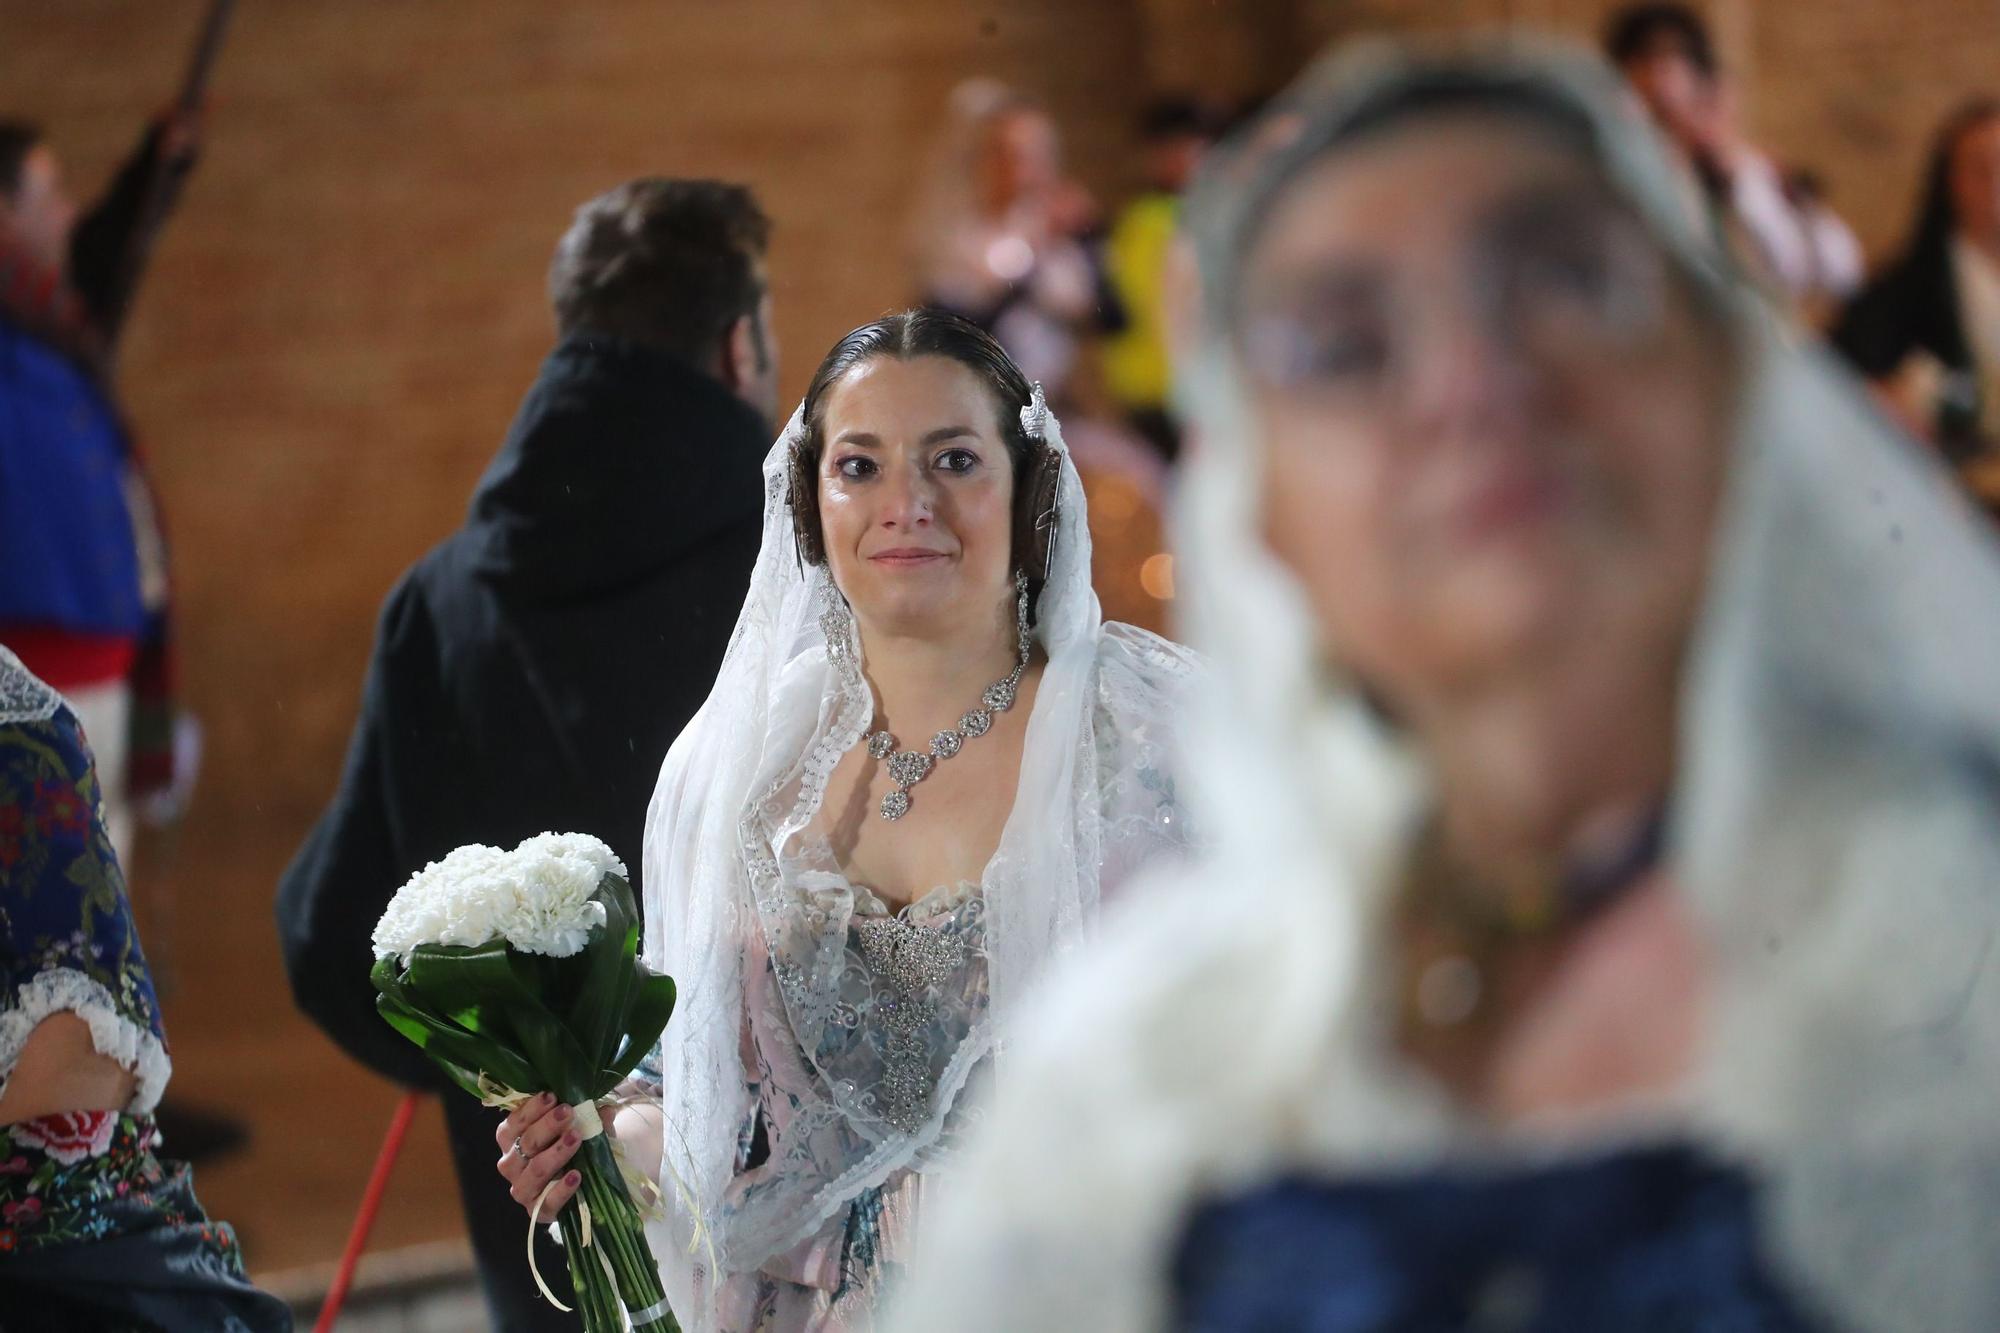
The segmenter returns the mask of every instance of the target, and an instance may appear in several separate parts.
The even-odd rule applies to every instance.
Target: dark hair
[[[1224,128],[1225,116],[1213,106],[1193,96],[1174,95],[1158,98],[1144,108],[1140,120],[1140,132],[1143,140],[1150,142],[1187,137],[1209,139],[1218,138]]]
[[[44,142],[45,134],[39,125],[24,121],[0,120],[0,198],[11,203],[16,199],[22,185],[25,162],[30,153]]]
[[[824,564],[825,552],[818,502],[818,471],[824,451],[824,409],[827,392],[853,368],[880,358],[910,359],[925,356],[946,357],[970,369],[995,395],[999,432],[1013,460],[1012,549],[1016,566],[1028,576],[1031,598],[1037,598],[1048,573],[1048,560],[1056,535],[1056,497],[1061,457],[1041,440],[1028,436],[1021,422],[1021,411],[1032,403],[1032,386],[999,343],[981,327],[949,311],[921,308],[892,314],[851,331],[836,343],[813,374],[802,407],[802,437],[790,452],[789,494],[799,555],[807,564]]]
[[[765,287],[761,268],[771,225],[747,187],[720,181],[649,178],[627,182],[585,203],[558,244],[549,272],[549,293],[561,333],[589,330],[648,343],[699,367],[713,362],[732,323],[747,315],[756,319]],[[765,342],[759,329],[759,355]]]
[[[2000,98],[1981,96],[1960,104],[1943,122],[1933,140],[1919,210],[1903,254],[1902,263],[1948,263],[1949,246],[1958,224],[1951,180],[1953,157],[1960,141],[1971,131],[2000,117]]]
[[[1707,26],[1695,11],[1683,3],[1649,3],[1632,6],[1616,13],[1606,28],[1604,42],[1606,54],[1613,63],[1621,67],[1654,53],[1661,45],[1670,44],[1702,74],[1713,80],[1720,67]]]

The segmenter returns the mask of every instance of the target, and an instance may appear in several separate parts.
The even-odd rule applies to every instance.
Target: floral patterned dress
[[[0,1095],[35,1027],[55,1013],[72,1013],[87,1023],[95,1048],[135,1075],[134,1097],[122,1110],[73,1110],[0,1125],[0,1328],[87,1330],[220,1330],[253,1333],[292,1327],[285,1305],[248,1284],[231,1228],[208,1220],[194,1195],[187,1166],[157,1159],[152,1114],[171,1072],[158,1003],[101,814],[96,775],[76,718],[60,700],[0,647]]]

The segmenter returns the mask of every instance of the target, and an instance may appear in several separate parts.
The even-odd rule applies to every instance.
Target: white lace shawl
[[[1081,484],[1038,393],[1023,426],[1061,454],[1058,538],[1034,633],[1048,656],[1027,730],[1015,803],[983,880],[986,1012],[966,1016],[967,1035],[942,1059],[928,1121],[912,1133],[885,1120],[878,1096],[879,1062],[818,1067],[818,1100],[796,1112],[816,1142],[845,1141],[853,1152],[784,1155],[775,1181],[760,1187],[755,1206],[721,1211],[751,1107],[740,1049],[746,944],[757,931],[770,956],[789,1018],[809,1057],[819,1058],[817,1035],[864,1021],[842,997],[841,977],[861,965],[842,916],[830,917],[780,869],[796,835],[812,821],[833,766],[867,729],[875,704],[855,662],[829,658],[819,621],[829,580],[824,568],[798,565],[786,492],[788,450],[801,422],[797,413],[766,459],[765,535],[747,599],[710,698],[669,752],[648,817],[645,845],[645,960],[676,978],[681,998],[660,1050],[666,1124],[666,1174],[685,1192],[651,1236],[670,1301],[690,1333],[711,1327],[717,1275],[746,1271],[811,1235],[854,1195],[903,1167],[927,1167],[958,1125],[958,1093],[1051,958],[1077,943],[1096,916],[1100,890],[1158,851],[1186,844],[1165,731],[1192,663],[1184,650],[1130,626],[1104,626],[1089,582],[1090,552]]]
[[[1479,59],[1588,117],[1607,172],[1735,319],[1749,382],[1707,605],[1688,677],[1669,866],[1691,899],[1716,965],[1707,1047],[1677,1109],[1586,1133],[1555,1123],[1500,1139],[1461,1118],[1438,1089],[1393,1054],[1381,909],[1426,785],[1421,766],[1325,668],[1300,590],[1257,539],[1258,440],[1220,330],[1208,328],[1187,395],[1203,443],[1182,482],[1180,589],[1192,640],[1210,661],[1189,747],[1198,816],[1215,836],[1211,862],[1143,893],[1146,910],[1107,921],[1106,944],[1044,991],[986,1127],[917,1262],[895,1329],[1136,1331],[1164,1326],[1171,1253],[1196,1202],[1280,1172],[1370,1171],[1472,1156],[1522,1161],[1628,1139],[1692,1138],[1752,1170],[1780,1272],[1839,1328],[2000,1328],[2000,758],[2000,558],[1990,532],[1929,460],[1886,428],[1854,384],[1816,352],[1792,346],[1716,277],[1707,246],[1679,205],[1664,161],[1592,61],[1533,48],[1502,48]],[[1321,66],[1289,101],[1307,138],[1398,87],[1422,56],[1376,49]],[[1214,310],[1228,299],[1228,258],[1241,235],[1242,177],[1217,177],[1192,209]]]
[[[72,1012],[86,1022],[96,1051],[135,1075],[134,1094],[125,1109],[144,1116],[156,1106],[171,1075],[170,1060],[161,1042],[150,1030],[126,1016],[102,984],[75,968],[48,968],[18,986],[12,996],[0,997],[0,1094],[4,1089],[34,1028],[58,1012]],[[31,673],[15,654],[0,644],[0,727],[47,722],[63,706],[60,694]]]

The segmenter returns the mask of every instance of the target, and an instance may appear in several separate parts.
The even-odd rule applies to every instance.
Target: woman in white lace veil
[[[1322,62],[1211,168],[1192,205],[1202,304],[1182,392],[1201,444],[1182,483],[1180,590],[1191,641],[1211,657],[1187,770],[1215,855],[1107,930],[1106,946],[1042,994],[1003,1088],[894,1324],[902,1329],[1511,1327],[2000,1328],[2000,961],[2000,557],[1984,524],[1817,349],[1795,345],[1725,273],[1653,139],[1594,60],[1512,44],[1430,52],[1372,47]],[[1668,669],[1663,800],[1611,841],[1621,867],[1591,883],[1573,859],[1541,926],[1495,925],[1489,947],[1431,951],[1438,817],[1457,779],[1422,726],[1402,723],[1400,681],[1362,669],[1330,623],[1333,584],[1361,575],[1276,556],[1271,543],[1279,422],[1259,375],[1332,385],[1373,353],[1326,336],[1372,294],[1344,288],[1293,341],[1250,318],[1252,273],[1287,238],[1357,245],[1360,186],[1434,160],[1474,183],[1434,177],[1367,222],[1369,245],[1414,245],[1503,158],[1573,181],[1579,161],[1655,250],[1725,370],[1712,432],[1688,431],[1680,466],[1715,478],[1677,648],[1634,661]],[[1438,1050],[1438,1032],[1532,1005],[1500,989],[1510,948],[1608,964],[1539,974],[1582,1002],[1543,1004],[1553,1024],[1514,1043],[1549,1058],[1496,1085]],[[1580,211],[1568,206],[1483,254],[1562,260],[1489,269],[1454,314],[1507,315],[1514,281],[1567,301],[1643,250],[1565,251]],[[1636,721],[1581,737],[1583,761],[1645,746]],[[1628,421],[1689,406],[1684,387],[1649,399],[1619,382]],[[1602,306],[1606,349],[1625,348],[1628,311]],[[1617,614],[1598,633],[1606,657],[1622,653]],[[1328,431],[1321,449],[1364,447]]]
[[[1102,623],[1092,587],[1083,495],[1056,421],[997,343],[958,317],[920,310],[865,325],[837,343],[765,463],[766,526],[749,593],[709,700],[670,750],[648,818],[644,869],[646,962],[677,979],[680,1001],[652,1067],[662,1086],[668,1217],[651,1236],[673,1310],[688,1330],[866,1327],[878,1284],[893,1277],[923,1179],[972,1117],[1004,1023],[1048,961],[1084,937],[1105,894],[1145,859],[1185,844],[1165,732],[1191,664],[1183,650],[1138,629]],[[939,575],[866,573],[832,532],[891,481],[914,497],[874,512],[883,540],[947,549],[955,513],[964,571],[996,558],[994,588],[961,571],[950,595],[1005,609],[992,627],[977,607],[970,620],[1014,670],[950,707],[966,713],[925,744],[938,719],[902,716],[879,682],[905,675],[888,599]],[[962,882],[893,884],[855,869],[857,835],[891,865],[915,838],[961,842]],[[999,426],[959,435],[897,397],[919,372],[974,387],[964,402],[999,413]],[[997,558],[974,548],[969,502],[945,495],[983,473],[1013,477]],[[966,818],[968,781],[992,801],[997,844]],[[867,560],[903,558],[879,543]],[[864,385],[873,415],[856,415]]]

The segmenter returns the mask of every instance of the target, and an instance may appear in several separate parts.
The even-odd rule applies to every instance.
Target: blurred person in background
[[[1102,360],[1106,389],[1132,426],[1169,461],[1178,454],[1178,430],[1167,413],[1171,371],[1167,352],[1165,303],[1169,252],[1177,232],[1181,198],[1200,160],[1218,134],[1220,116],[1194,98],[1180,97],[1161,99],[1146,111],[1141,126],[1147,185],[1118,211],[1105,245],[1105,265],[1125,321],[1123,327],[1105,339]]]
[[[1094,583],[1108,617],[1164,631],[1173,580],[1163,563],[1160,509],[1166,478],[1164,455],[1149,436],[1129,425],[1098,373],[1098,337],[1126,329],[1126,314],[1106,266],[1091,195],[1062,171],[1059,133],[1045,108],[990,80],[978,78],[959,85],[918,216],[916,244],[925,303],[960,314],[991,333],[1059,410],[1089,505]]]
[[[1967,465],[1992,452],[2000,438],[2000,99],[1982,98],[1960,107],[1942,125],[1932,150],[1915,221],[1903,252],[1847,308],[1830,335],[1834,347],[1882,390],[1887,400],[1916,433],[1935,442],[1952,461]],[[1986,497],[2000,506],[2000,486]]]
[[[1217,661],[1197,704],[1186,772],[1216,853],[1117,921],[1012,1033],[1013,1068],[915,1266],[899,1329],[1606,1329],[1980,1329],[2000,1326],[2000,965],[2000,550],[1932,462],[1891,434],[1820,350],[1788,339],[1683,206],[1675,173],[1593,59],[1524,47],[1428,54],[1371,47],[1317,67],[1206,174],[1189,207],[1203,291],[1183,392],[1203,447],[1187,462],[1182,587],[1191,638]]]
[[[730,635],[758,546],[762,497],[757,460],[770,434],[779,367],[765,263],[769,223],[747,188],[717,181],[648,179],[629,182],[583,205],[557,247],[548,278],[559,338],[475,494],[464,526],[421,560],[388,596],[340,789],[280,883],[276,916],[296,1002],[351,1055],[384,1076],[418,1088],[446,1087],[432,1063],[377,1016],[370,934],[394,891],[414,872],[463,843],[511,844],[548,829],[592,832],[637,865],[647,801],[669,743],[706,696]],[[524,1262],[522,1218],[494,1171],[493,1114],[453,1089],[442,1100],[467,1220],[496,1329],[569,1329],[574,1321],[540,1300]],[[542,1272],[564,1267],[553,1243],[540,1236]]]
[[[1618,11],[1606,29],[1605,49],[1651,117],[1681,154],[1729,247],[1752,277],[1783,301],[1810,315],[1830,299],[1845,298],[1863,277],[1852,260],[1851,233],[1821,200],[1812,215],[1802,211],[1787,191],[1785,177],[1775,161],[1751,143],[1741,129],[1736,90],[1726,82],[1709,29],[1694,9],[1679,3],[1646,3]]]
[[[1857,234],[1832,207],[1824,178],[1810,168],[1793,168],[1785,174],[1785,191],[1807,236],[1810,254],[1816,267],[1812,287],[1822,297],[1820,325],[1838,309],[1838,302],[1852,296],[1862,285],[1867,273],[1866,257]]]
[[[163,1330],[167,1333],[279,1333],[293,1324],[283,1303],[249,1285],[232,1228],[209,1219],[195,1197],[189,1167],[157,1158],[154,1112],[172,1072],[160,1011],[102,809],[100,779],[74,710],[0,646],[0,1328],[81,1333]]]
[[[200,113],[176,110],[151,127],[102,200],[80,220],[56,154],[37,125],[0,120],[0,637],[42,678],[67,695],[99,757],[105,817],[122,865],[131,866],[136,811],[150,797],[172,804],[191,776],[185,753],[176,774],[175,671],[166,558],[155,494],[113,381],[114,353],[152,241],[194,165],[202,133]]]
[[[961,315],[991,333],[1058,408],[1067,406],[1086,338],[1118,324],[1094,246],[1097,206],[1083,186],[1063,171],[1059,130],[1046,109],[990,79],[963,82],[952,94],[945,127],[917,213],[913,241],[923,302]]]
[[[1089,502],[1095,585],[1108,617],[1156,631],[1165,630],[1172,580],[1157,562],[1149,580],[1145,563],[1162,555],[1159,510],[1165,479],[1161,451],[1111,410],[1098,376],[1097,338],[1124,327],[1125,317],[1103,263],[1094,202],[1081,184],[1063,173],[1058,127],[1045,109],[993,80],[973,79],[954,90],[945,128],[917,215],[914,239],[924,303],[958,314],[991,333],[1065,418],[1065,433]]]

